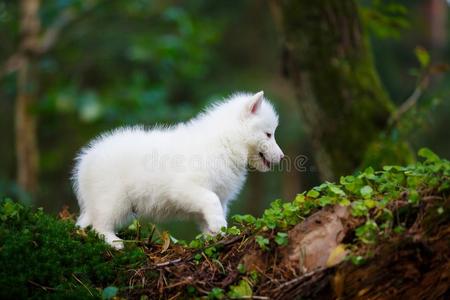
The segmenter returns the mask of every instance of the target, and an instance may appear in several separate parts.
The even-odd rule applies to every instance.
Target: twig
[[[422,95],[424,90],[427,86],[430,75],[427,71],[419,80],[418,83],[413,92],[400,106],[391,116],[388,123],[391,126],[395,123],[399,121],[402,116],[407,112],[414,107]]]
[[[280,285],[280,286],[275,289],[275,290],[279,290],[291,285],[299,282],[303,280],[308,277],[312,276],[325,270],[327,268],[322,267],[310,272],[306,273],[303,275],[299,277],[293,279]]]
[[[154,265],[157,267],[162,267],[170,265],[175,264],[181,261],[181,258],[179,258],[177,259],[161,263]]]
[[[263,296],[258,296],[255,295],[251,296],[242,296],[234,298],[232,299],[270,299],[269,297]]]
[[[164,289],[170,289],[177,286],[185,284],[188,284],[192,282],[192,277],[188,276],[190,277],[187,277],[187,279],[173,284],[171,285],[166,286]]]
[[[72,273],[72,275],[76,281],[80,283],[89,293],[92,296],[94,296],[90,290],[81,280],[76,277],[74,273]]]
[[[23,49],[23,45],[17,49],[16,53],[12,54],[0,68],[0,78],[1,78],[18,70],[26,56],[25,51],[31,51],[35,55],[40,55],[44,54],[53,48],[61,33],[67,26],[77,19],[79,15],[73,7],[69,7],[61,12],[59,16],[55,20],[44,32],[39,42],[32,46],[27,45],[28,49]],[[84,15],[87,11],[92,11],[102,0],[90,0],[83,10]]]
[[[23,62],[23,57],[20,53],[15,53],[8,58],[4,64],[0,69],[0,78],[1,78],[9,74],[14,72],[19,69],[20,66]]]
[[[172,297],[167,300],[170,300],[177,299],[181,294],[181,292],[179,292],[173,296]]]
[[[424,202],[425,201],[434,200],[440,200],[444,198],[440,196],[436,196],[430,195],[431,196],[427,196],[423,197]]]
[[[54,46],[60,35],[63,30],[80,16],[77,10],[72,7],[69,7],[61,12],[59,15],[43,34],[43,36],[38,46],[35,50],[37,54],[41,54],[45,53],[50,50]],[[91,0],[86,2],[86,6],[82,9],[83,15],[90,11],[94,9],[102,0]]]
[[[58,290],[55,288],[44,286],[31,280],[28,280],[28,282],[36,286],[41,288],[45,291],[49,290],[54,291]]]

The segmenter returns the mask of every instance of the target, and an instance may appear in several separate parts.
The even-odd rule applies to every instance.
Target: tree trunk
[[[38,16],[38,12],[40,4],[39,0],[23,0],[20,2],[21,10],[21,18],[20,22],[21,30],[21,39],[20,50],[22,58],[17,71],[17,95],[15,111],[16,117],[16,139],[17,169],[18,183],[24,190],[31,194],[36,193],[37,183],[38,161],[38,151],[36,135],[36,115],[31,111],[36,100],[37,83],[33,71],[33,53],[39,43],[40,21]]]
[[[284,37],[283,64],[285,74],[294,85],[304,120],[314,148],[316,162],[323,179],[331,180],[345,173],[350,173],[359,166],[370,143],[374,141],[385,127],[393,106],[381,84],[374,66],[369,44],[358,15],[358,8],[353,0],[319,0],[315,1],[301,0],[272,1]]]

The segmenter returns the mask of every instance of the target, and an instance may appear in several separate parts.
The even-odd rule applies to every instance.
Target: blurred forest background
[[[352,145],[345,137],[324,147],[331,154],[334,143],[344,150],[331,155],[334,165],[327,170],[317,150],[317,131],[313,121],[305,122],[310,114],[302,101],[304,87],[297,84],[292,69],[292,43],[285,43],[294,38],[290,31],[293,19],[300,18],[305,26],[295,34],[305,35],[307,43],[327,34],[309,32],[317,21],[313,13],[296,16],[288,13],[290,8],[275,1],[251,0],[239,1],[217,0],[213,1],[199,0],[184,1],[168,0],[41,0],[39,7],[27,7],[28,11],[37,11],[36,17],[24,18],[24,1],[0,0],[0,196],[13,198],[39,206],[50,212],[58,212],[67,204],[73,212],[78,210],[69,180],[74,158],[79,149],[101,132],[123,125],[169,123],[187,120],[206,105],[235,91],[264,91],[280,112],[280,124],[276,137],[284,152],[292,159],[301,155],[301,170],[278,170],[264,174],[251,173],[245,189],[232,207],[231,213],[249,213],[257,215],[274,199],[290,200],[297,194],[327,179],[332,180],[341,175],[370,165],[378,169],[384,163],[401,164],[413,161],[418,148],[427,146],[444,158],[450,158],[450,78],[443,63],[450,62],[450,24],[448,20],[449,4],[444,0],[356,1],[358,8],[354,17],[368,42],[362,48],[374,62],[374,79],[386,106],[393,115],[371,141],[354,140]],[[312,53],[310,49],[300,53],[298,69],[307,68],[326,69],[327,61],[318,56],[302,55]],[[374,124],[359,123],[354,126],[338,126],[339,130],[363,137]],[[23,159],[36,160],[36,182],[20,173],[29,174],[17,163]],[[166,225],[184,237],[192,228],[177,224]],[[338,108],[328,113],[340,118],[338,96],[328,107]],[[340,91],[327,90],[328,81],[324,79],[322,87],[332,97]],[[321,122],[322,133],[336,125],[331,123]],[[26,148],[35,139],[36,148],[30,153]],[[346,165],[349,156],[354,160]]]

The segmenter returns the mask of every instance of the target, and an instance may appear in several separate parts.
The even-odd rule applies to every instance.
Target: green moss
[[[0,202],[0,218],[2,222],[0,226],[0,298],[7,299],[40,298],[44,297],[56,298],[71,298],[78,299],[94,297],[99,298],[97,287],[104,287],[113,282],[122,280],[117,275],[117,271],[131,265],[138,263],[144,257],[142,251],[136,248],[129,251],[112,254],[110,247],[101,240],[91,231],[84,232],[76,228],[73,222],[60,220],[46,214],[41,210],[35,211],[10,200]]]

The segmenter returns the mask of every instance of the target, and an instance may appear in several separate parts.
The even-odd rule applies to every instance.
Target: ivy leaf
[[[345,198],[344,199],[340,199],[338,203],[340,204],[338,205],[345,206],[349,206],[351,203],[349,199]]]
[[[375,221],[371,220],[367,220],[365,224],[357,228],[355,231],[356,236],[364,243],[369,244],[371,244],[375,243],[378,231],[378,226]]]
[[[344,196],[345,196],[345,193],[342,189],[335,185],[330,185],[329,187],[330,191],[337,195]]]
[[[430,55],[428,51],[424,48],[419,46],[415,48],[415,54],[422,68],[425,68],[429,66],[430,62]]]
[[[360,191],[361,195],[365,198],[369,198],[372,194],[373,193],[373,189],[368,185],[365,186],[360,189]]]
[[[294,202],[300,204],[304,202],[305,202],[306,198],[304,194],[302,193],[303,194],[299,194],[295,197]]]
[[[238,263],[237,269],[240,274],[244,274],[246,273],[246,269],[244,264],[240,263],[239,265]]]
[[[104,289],[102,293],[102,299],[111,299],[116,296],[118,292],[118,288],[114,286],[109,286]]]
[[[275,241],[278,245],[283,246],[287,245],[288,243],[288,234],[283,232],[278,232],[275,238]]]
[[[208,293],[208,299],[223,299],[225,297],[223,289],[215,287]]]
[[[311,190],[307,193],[307,196],[313,198],[317,198],[320,194],[319,192],[313,189]]]
[[[408,194],[408,202],[412,204],[418,204],[420,199],[420,196],[417,190],[410,190]]]
[[[256,235],[255,238],[256,241],[262,250],[266,250],[268,245],[269,245],[269,240],[260,235]]]
[[[433,152],[430,149],[426,148],[421,148],[418,153],[419,156],[425,158],[427,163],[434,163],[439,161],[440,160],[438,156]]]
[[[250,297],[251,299],[252,293],[252,289],[250,285],[247,281],[243,279],[243,280],[240,281],[238,285],[230,286],[230,291],[226,294],[232,299],[248,298]]]
[[[369,209],[376,207],[377,203],[376,201],[369,199],[365,199],[364,201],[364,205]]]

